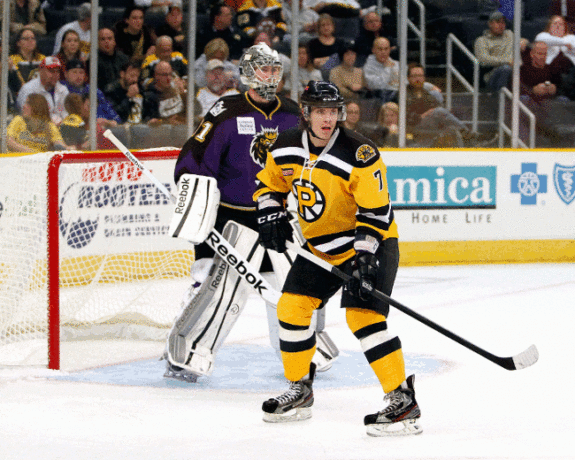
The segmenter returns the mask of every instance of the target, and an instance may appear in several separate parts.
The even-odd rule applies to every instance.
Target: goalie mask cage
[[[189,272],[193,257],[193,245],[167,235],[173,207],[169,200],[120,152],[72,153],[57,152],[0,159],[3,175],[0,191],[0,365],[41,365],[53,369],[61,369],[61,344],[84,340],[127,339],[164,341],[178,311],[182,296],[189,283]],[[136,156],[171,190],[175,190],[173,168],[179,151],[175,149],[158,149],[136,152]]]

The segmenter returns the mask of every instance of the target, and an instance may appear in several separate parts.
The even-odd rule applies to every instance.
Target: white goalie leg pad
[[[168,343],[168,359],[170,363],[198,375],[211,375],[216,353],[242,312],[250,291],[250,285],[240,277],[227,261],[216,255],[209,275],[175,324]],[[261,265],[265,250],[258,244],[258,233],[231,220],[226,225],[222,234],[250,264],[257,268]]]
[[[169,229],[169,234],[173,237],[185,239],[195,244],[200,244],[205,240],[215,224],[220,197],[220,193],[215,178],[190,174],[183,174],[179,180],[177,199]]]

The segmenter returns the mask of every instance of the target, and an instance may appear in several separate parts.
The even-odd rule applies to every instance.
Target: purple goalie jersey
[[[248,97],[247,93],[220,98],[208,112],[192,136],[183,147],[177,161],[175,171],[176,184],[183,173],[189,173],[213,177],[217,180],[221,195],[222,204],[243,208],[255,209],[255,204],[252,198],[256,188],[256,174],[264,167],[268,151],[274,143],[279,133],[296,126],[299,119],[299,110],[296,103],[287,98],[277,97],[276,101],[266,106],[255,105]]]

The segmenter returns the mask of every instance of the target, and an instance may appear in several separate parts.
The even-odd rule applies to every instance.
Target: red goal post
[[[114,339],[123,335],[143,340],[163,340],[178,309],[193,258],[193,248],[189,243],[168,237],[167,233],[172,211],[171,202],[120,152],[68,153],[58,152],[2,159],[3,170],[9,173],[8,183],[0,186],[0,301],[0,365],[17,365],[38,364],[35,359],[46,350],[48,369],[61,369],[61,346],[64,341]],[[134,153],[169,189],[174,190],[173,171],[179,149],[155,149]]]

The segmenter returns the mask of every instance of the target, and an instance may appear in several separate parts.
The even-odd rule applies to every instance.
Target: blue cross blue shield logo
[[[560,198],[568,205],[575,199],[575,166],[566,166],[555,164],[553,175],[555,187]]]
[[[547,193],[547,175],[541,175],[537,173],[537,163],[522,163],[521,168],[521,174],[515,174],[511,176],[511,193],[521,193],[521,205],[537,205],[537,195],[540,193]]]

